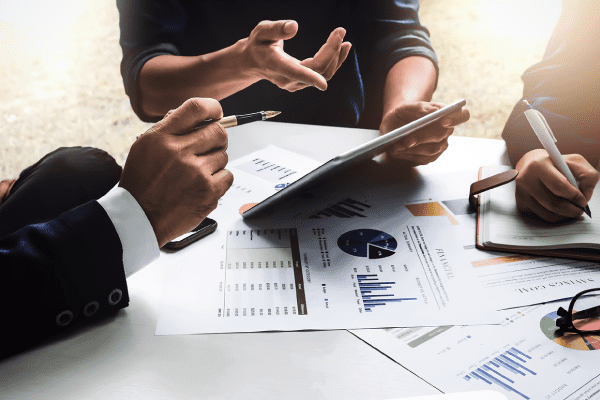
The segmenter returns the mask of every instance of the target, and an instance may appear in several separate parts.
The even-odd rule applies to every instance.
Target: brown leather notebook
[[[527,254],[546,257],[554,257],[580,259],[600,262],[600,218],[592,219],[585,215],[576,220],[570,220],[557,223],[548,223],[537,218],[524,215],[517,210],[514,195],[514,181],[519,173],[505,166],[481,167],[479,173],[479,180],[471,185],[470,201],[471,207],[477,207],[476,248],[483,250]],[[600,209],[600,201],[592,197],[590,209]]]

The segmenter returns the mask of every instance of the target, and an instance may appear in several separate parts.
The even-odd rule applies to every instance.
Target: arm
[[[123,52],[121,74],[134,111],[143,121],[157,121],[168,111],[177,107],[191,97],[207,97],[221,100],[263,79],[268,80],[284,90],[293,91],[313,86],[325,91],[328,81],[345,59],[350,49],[350,43],[342,42],[346,31],[340,27],[333,31],[327,41],[313,57],[300,61],[283,52],[283,42],[297,35],[298,25],[295,21],[262,21],[244,38],[230,46],[216,50],[208,43],[197,46],[185,44],[202,39],[195,36],[189,37],[188,27],[194,26],[199,35],[194,7],[184,2],[157,0],[119,0],[117,4],[119,9],[121,36],[120,42]]]
[[[245,38],[226,48],[207,54],[191,57],[168,55],[161,55],[147,61],[141,69],[139,81],[140,99],[143,113],[152,116],[162,116],[169,110],[177,107],[191,97],[203,97],[221,100],[263,79],[268,80],[284,90],[294,91],[313,86],[324,91],[327,87],[327,82],[339,68],[347,56],[351,44],[342,42],[346,31],[341,28],[334,30],[328,40],[314,57],[301,62],[283,52],[283,41],[294,37],[298,30],[298,24],[293,21],[263,21]]]
[[[401,60],[392,67],[388,73],[384,88],[383,99],[383,116],[379,133],[384,134],[443,107],[443,104],[431,102],[436,83],[437,76],[435,66],[429,58],[413,56]],[[453,132],[455,126],[469,119],[469,110],[463,109],[422,130],[400,141],[387,151],[386,156],[392,158],[405,160],[417,165],[427,164],[438,158],[448,146],[447,139]]]
[[[216,206],[218,200],[232,184],[233,176],[225,168],[227,161],[227,134],[216,122],[184,135],[205,119],[218,119],[223,115],[220,105],[213,99],[191,99],[169,114],[134,143],[122,173],[119,187],[100,199],[73,209],[46,223],[30,225],[0,239],[0,282],[4,285],[0,295],[0,310],[8,323],[3,332],[8,338],[0,348],[0,359],[19,352],[55,334],[102,315],[127,306],[129,300],[125,278],[156,257],[157,248],[197,226]],[[129,245],[133,241],[151,242],[149,247],[142,244],[132,249]],[[135,249],[156,249],[140,255]]]
[[[3,330],[4,341],[0,349],[0,358],[7,357],[51,336],[74,326],[84,321],[88,321],[127,306],[129,299],[122,262],[122,251],[119,236],[103,208],[97,202],[93,201],[72,210],[49,222],[28,226],[0,239],[0,260],[3,288],[0,294],[0,307],[7,323]]]

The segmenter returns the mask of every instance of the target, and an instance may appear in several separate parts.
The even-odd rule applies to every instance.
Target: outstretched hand
[[[519,172],[516,182],[515,197],[518,210],[524,213],[535,215],[549,222],[555,222],[568,218],[579,218],[583,213],[582,207],[586,206],[592,196],[594,189],[600,178],[600,174],[589,163],[583,156],[576,154],[564,155],[565,162],[579,183],[579,190],[572,186],[564,175],[555,167],[546,151],[541,149],[536,149],[525,154],[517,163],[516,168]]]
[[[216,208],[218,200],[229,188],[233,181],[233,176],[225,167],[228,161],[227,150],[227,132],[216,122],[195,130],[193,129],[206,119],[218,119],[222,117],[222,110],[219,103],[212,99],[192,98],[171,112],[136,140],[132,146],[122,173],[119,185],[127,190],[137,201],[144,211],[154,230],[160,248],[171,240],[193,229],[211,212]]]
[[[343,63],[349,52],[352,45],[348,42],[342,42],[346,32],[343,28],[336,28],[330,35],[327,41],[313,57],[300,61],[284,52],[283,47],[285,41],[295,36],[298,31],[298,24],[294,21],[261,21],[252,31],[249,37],[241,40],[245,46],[244,52],[249,63],[248,71],[261,79],[266,79],[283,89],[293,92],[311,86],[323,90],[327,89],[327,83]]]
[[[385,157],[389,159],[395,159],[408,161],[416,165],[424,165],[436,160],[448,147],[448,138],[453,132],[455,126],[467,121],[471,117],[468,109],[461,109],[415,132],[400,140],[386,150]],[[379,130],[382,135],[416,120],[442,108],[446,105],[434,102],[419,101],[400,104],[384,115]]]

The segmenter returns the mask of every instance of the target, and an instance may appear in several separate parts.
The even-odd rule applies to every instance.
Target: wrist
[[[230,48],[233,59],[232,65],[236,65],[237,73],[246,80],[250,80],[253,84],[265,78],[265,75],[253,56],[250,44],[249,38],[244,38],[239,40],[233,45]]]

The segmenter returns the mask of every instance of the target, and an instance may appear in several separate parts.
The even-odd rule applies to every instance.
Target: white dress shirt
[[[155,234],[151,225],[144,211],[132,195],[126,189],[116,186],[104,196],[97,201],[105,209],[115,228],[121,241],[123,252],[123,263],[126,277],[130,276],[160,256],[160,252]]]

